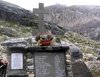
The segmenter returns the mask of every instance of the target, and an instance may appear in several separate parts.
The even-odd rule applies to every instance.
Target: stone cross
[[[44,4],[43,3],[39,3],[39,9],[33,9],[33,14],[34,14],[38,13],[39,15],[39,26],[38,24],[39,32],[42,33],[47,32],[45,27],[44,24],[44,14],[47,14],[49,12],[44,9]]]

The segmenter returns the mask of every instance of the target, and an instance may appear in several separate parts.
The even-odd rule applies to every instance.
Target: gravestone
[[[66,60],[65,55],[67,54],[64,54],[68,51],[69,47],[65,46],[67,47],[63,46],[40,46],[36,47],[31,47],[27,48],[27,52],[29,52],[33,53],[34,67],[35,72],[34,70],[34,72],[36,77],[67,77],[66,64]]]
[[[9,62],[8,69],[7,77],[35,77],[33,76],[38,77],[67,77],[66,59],[66,53],[69,49],[69,47],[67,46],[36,46],[34,47],[25,47],[27,48],[21,47],[12,47],[8,48],[9,52],[8,54],[8,58]]]
[[[39,19],[39,23],[37,31],[35,30],[33,34],[34,35],[36,35],[38,33],[43,33],[47,32],[47,31],[44,25],[44,14],[48,14],[49,12],[48,11],[44,9],[44,4],[43,3],[39,3],[39,9],[35,9],[35,7],[33,10],[33,14],[39,14],[38,19],[39,17],[38,21]],[[35,34],[35,32],[36,32],[36,33]]]
[[[8,56],[9,62],[8,71],[9,71],[7,75],[7,77],[35,77],[33,76],[38,77],[69,77],[67,76],[66,61],[66,53],[69,49],[69,47],[67,46],[62,46],[58,45],[60,46],[41,46],[25,47],[14,47],[8,48],[9,52],[8,54],[9,58]],[[33,13],[39,13],[39,31],[37,32],[42,33],[48,32],[47,31],[44,26],[44,13],[48,13],[44,8],[44,7],[43,3],[39,3],[39,9],[35,9],[34,8]],[[36,32],[35,36],[37,34]]]
[[[25,66],[27,66],[23,63],[25,63],[25,48],[21,47],[11,47],[7,50],[9,50],[8,55],[8,59],[9,63],[8,65],[8,69],[7,72],[8,70],[7,77],[27,77]]]
[[[35,63],[36,77],[66,77],[66,72],[65,67],[66,69],[65,64],[65,60],[64,53],[58,53],[54,52],[56,53],[50,53],[44,52],[40,53],[42,52],[39,52],[35,53]]]

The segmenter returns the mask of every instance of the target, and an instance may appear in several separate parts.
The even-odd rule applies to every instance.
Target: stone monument
[[[43,3],[39,3],[39,9],[35,9],[34,7],[33,12],[33,14],[38,14],[38,19],[39,17],[38,21],[39,20],[38,30],[36,31],[37,33],[34,33],[32,34],[35,35],[38,33],[42,33],[48,32],[47,31],[44,25],[44,14],[48,14],[49,12],[49,11],[44,9],[44,4]],[[34,32],[35,32],[35,31],[34,30]]]
[[[33,76],[38,77],[67,77],[66,60],[66,52],[68,52],[69,48],[68,46],[63,46],[57,45],[59,46],[41,46],[25,47],[12,47],[8,48],[8,62],[9,60],[8,72],[7,77],[35,77]],[[42,33],[47,32],[47,31],[44,26],[44,13],[48,13],[46,12],[48,11],[44,10],[44,6],[43,3],[39,3],[39,9],[34,9],[33,12],[35,13],[39,13],[39,33]]]
[[[84,62],[73,62],[75,63],[71,64],[71,57],[69,57],[68,56],[70,56],[70,54],[69,51],[69,46],[53,45],[51,46],[37,46],[27,47],[29,46],[25,47],[16,47],[18,46],[13,47],[9,47],[8,50],[8,61],[9,61],[7,73],[7,77],[92,77],[92,75],[88,69]],[[46,13],[48,12],[44,10],[44,6],[43,3],[39,3],[39,9],[34,9],[34,13],[39,13],[39,31],[37,32],[42,33],[47,32],[44,26],[44,13]],[[69,54],[67,57],[65,56],[67,55],[66,54]]]
[[[7,50],[9,50],[8,57],[9,63],[7,77],[35,77],[33,76],[38,77],[67,77],[66,59],[66,52],[68,52],[69,48],[68,46],[36,46],[34,47],[25,47],[27,48],[21,47],[11,47]]]
[[[8,61],[9,61],[7,73],[7,77],[27,77],[26,70],[25,66],[26,68],[25,60],[25,48],[23,47],[12,47],[8,48]]]

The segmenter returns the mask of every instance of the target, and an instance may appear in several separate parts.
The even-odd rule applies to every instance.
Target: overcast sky
[[[17,5],[18,5],[26,9],[31,10],[33,9],[31,8],[37,8],[38,6],[39,1],[40,2],[44,3],[45,7],[46,6],[57,4],[63,4],[68,6],[73,5],[95,5],[100,6],[100,0],[3,0]]]

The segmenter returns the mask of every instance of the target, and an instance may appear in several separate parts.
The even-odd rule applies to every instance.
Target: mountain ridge
[[[25,13],[25,12],[23,12],[23,10],[22,11],[18,10],[13,12],[13,11],[10,11],[10,13],[8,11],[6,12],[6,10],[2,10],[3,8],[0,8],[0,13],[1,15],[0,16],[1,18],[0,18],[0,50],[1,52],[0,53],[2,55],[6,54],[8,52],[7,49],[6,49],[7,47],[5,47],[10,45],[10,46],[16,46],[16,44],[21,47],[21,46],[24,46],[25,47],[25,46],[34,46],[34,44],[36,44],[36,42],[32,42],[36,40],[33,40],[34,39],[34,36],[32,35],[32,33],[34,31],[34,28],[32,27],[37,26],[38,21],[36,24],[32,24],[29,26],[29,22],[32,19],[29,17],[29,20],[27,15],[27,12],[29,15],[32,15],[27,11],[25,15],[26,15],[26,19],[24,20],[24,19],[22,19],[23,18],[23,16],[21,16],[22,13]],[[54,32],[57,31],[57,32],[62,34],[62,33],[65,34],[66,34],[61,36],[60,34],[58,37],[56,37],[54,36],[54,38],[59,38],[61,41],[67,43],[69,45],[69,44],[72,44],[75,45],[80,48],[83,53],[83,59],[84,59],[84,61],[88,61],[90,59],[92,63],[94,61],[96,60],[97,57],[97,52],[100,51],[99,47],[100,48],[100,43],[90,39],[92,39],[87,38],[77,33],[74,32],[69,32],[69,31],[65,30],[65,27],[62,28],[61,25],[59,27],[58,24],[53,23],[52,21],[49,21],[49,22],[45,23],[45,27],[48,28],[50,30],[54,31]],[[89,24],[88,25],[91,24],[92,21],[93,20],[93,23],[92,24],[94,24],[95,25],[95,23],[97,23],[97,19],[98,19],[99,22],[99,19],[98,18],[95,18],[96,20],[95,21],[93,20],[94,19],[94,15],[93,14],[91,18],[93,17],[93,19],[91,19],[86,22],[86,20],[85,20],[87,18],[88,19],[88,17],[86,16],[84,17],[84,13],[81,13],[78,11],[75,10],[75,13],[74,13],[74,11],[71,11],[70,9],[68,9],[68,7],[67,7],[67,10],[66,10],[66,8],[64,7],[64,10],[69,11],[67,14],[64,14],[66,16],[65,18],[67,17],[67,14],[74,15],[75,14],[75,16],[72,17],[72,18],[70,16],[67,19],[70,19],[68,21],[65,22],[70,22],[67,25],[70,24],[70,25],[73,25],[73,23],[77,23],[75,25],[79,23],[80,24],[82,23],[80,21],[78,21],[79,19],[78,18],[80,18],[82,21],[84,21]],[[93,73],[95,73],[94,76],[98,77],[97,76],[100,76],[100,73],[98,73],[100,69],[98,68],[100,66],[96,67],[95,69],[93,68]],[[58,14],[56,15],[60,19],[59,16],[61,15],[59,13],[62,12],[63,10],[58,10],[54,12]],[[82,15],[82,17],[86,18],[84,20],[82,20],[82,18],[79,17]],[[26,26],[25,25],[22,25],[23,23],[20,22],[19,21],[21,21],[24,22],[24,24],[26,24]],[[6,9],[10,10],[9,9],[12,9],[13,10],[12,8],[8,8],[8,5]],[[13,19],[15,19],[16,17],[18,17],[18,19],[16,19],[14,22]],[[33,22],[36,22],[34,21],[34,17],[33,17]],[[92,55],[92,57],[87,55]],[[77,14],[79,14],[77,18]],[[74,17],[76,17],[75,19],[73,19]],[[73,22],[72,24],[70,24],[71,22]],[[35,17],[38,18],[38,16]],[[76,22],[76,19],[77,19],[77,22]],[[59,43],[63,45],[62,43]],[[94,65],[97,66],[97,64]],[[4,7],[3,5],[2,7]],[[14,16],[13,18],[12,16]],[[57,21],[57,23],[59,22]],[[25,23],[26,21],[27,23]],[[89,21],[90,23],[88,23]],[[90,25],[90,27],[92,26]],[[80,30],[82,29],[80,28]],[[64,45],[66,45],[65,43]],[[99,70],[97,71],[97,69]],[[96,74],[97,72],[98,74]],[[11,20],[10,17],[11,17]],[[87,25],[84,25],[87,26]],[[4,46],[1,46],[4,45]],[[91,66],[89,65],[91,67],[92,65]],[[61,8],[61,6],[60,7]],[[63,15],[63,13],[62,14]],[[7,18],[7,17],[9,17]],[[62,20],[62,21],[64,21]],[[83,23],[85,23],[83,22]],[[79,26],[81,26],[79,25]],[[97,26],[99,26],[97,25]],[[93,27],[95,27],[93,26]],[[87,28],[87,29],[89,29]],[[79,32],[81,32],[79,31]],[[91,59],[91,58],[93,58]],[[58,7],[58,6],[57,6]],[[15,8],[16,9],[16,8]],[[73,9],[74,10],[74,9]],[[26,11],[26,10],[25,10]],[[81,10],[80,10],[81,11]],[[18,12],[17,12],[18,11]],[[75,13],[76,13],[76,14]],[[58,15],[59,15],[59,16]],[[89,15],[90,16],[90,15]],[[6,17],[5,17],[6,16]],[[63,19],[63,18],[62,18]],[[26,19],[27,19],[27,20]],[[73,20],[72,19],[73,19]],[[8,20],[8,21],[7,21]],[[90,22],[91,21],[91,22]],[[19,22],[19,23],[18,23]],[[27,24],[28,23],[28,24]],[[99,23],[98,23],[99,24]],[[21,24],[21,25],[20,25]],[[33,26],[32,26],[33,25]],[[77,29],[77,28],[76,28]],[[97,31],[98,31],[98,30]],[[67,31],[67,32],[66,31]],[[66,33],[65,33],[66,32]],[[33,41],[32,41],[33,40]],[[97,62],[97,61],[96,61]],[[92,69],[91,69],[92,70]],[[95,70],[96,69],[96,70]]]
[[[97,30],[98,29],[100,28],[99,24],[98,24],[100,21],[100,6],[94,6],[90,5],[92,6],[86,5],[88,6],[84,5],[79,5],[75,6],[77,5],[71,6],[66,6],[62,5],[58,6],[59,5],[52,5],[54,6],[49,6],[45,8],[50,10],[50,12],[48,16],[46,14],[46,20],[53,22],[64,28],[65,28],[71,31],[78,32],[80,34],[83,32],[83,33],[82,35],[90,38],[97,41],[100,41],[99,38],[100,40],[99,36],[100,32],[96,31],[94,31],[92,30],[92,33],[94,33],[94,35],[91,34],[91,29]],[[87,31],[86,29],[85,31],[81,29],[84,27],[84,29],[91,28]],[[78,31],[79,27],[82,31],[82,32]],[[96,37],[95,38],[95,34],[98,34]],[[95,25],[93,22],[91,21],[95,21]],[[92,28],[89,26],[92,25]],[[96,26],[98,27],[95,27]]]
[[[10,3],[5,1],[0,0],[0,19],[3,20],[13,22],[18,23],[22,26],[27,26],[25,27],[29,26],[33,26],[33,28],[38,28],[38,24],[39,20],[38,22],[38,16],[34,15],[32,12],[21,7]],[[47,22],[45,23],[46,27],[45,25],[46,29],[52,30],[50,31],[55,30],[53,29],[57,30],[55,32],[53,31],[53,33],[58,34],[56,35],[63,34],[64,34],[65,30],[60,27],[59,26],[55,24],[54,27],[51,23],[50,25],[50,22]]]

